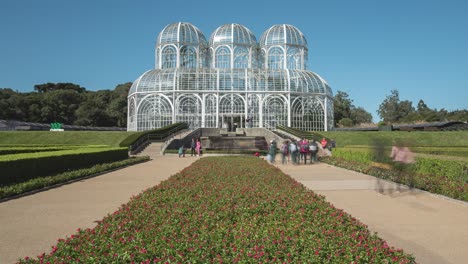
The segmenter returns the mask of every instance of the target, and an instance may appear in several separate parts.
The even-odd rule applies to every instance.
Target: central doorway
[[[221,127],[226,129],[230,132],[235,132],[236,128],[245,128],[245,116],[241,114],[220,114],[219,117],[219,124],[221,124]]]

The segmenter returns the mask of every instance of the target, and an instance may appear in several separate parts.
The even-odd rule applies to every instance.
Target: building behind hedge
[[[131,131],[142,131],[161,127],[177,122],[188,122],[191,128],[212,128],[235,125],[239,127],[262,127],[271,129],[278,125],[282,125],[307,130],[330,130],[333,125],[333,95],[331,89],[324,79],[317,74],[307,70],[308,48],[306,38],[298,28],[286,24],[274,25],[264,32],[258,43],[254,34],[247,28],[238,24],[225,24],[215,30],[208,41],[200,30],[190,23],[178,22],[166,26],[157,37],[155,52],[155,68],[143,73],[133,84],[128,95],[128,120],[127,129]]]

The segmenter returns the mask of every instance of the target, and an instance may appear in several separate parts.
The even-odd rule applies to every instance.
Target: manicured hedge
[[[38,190],[55,185],[77,179],[94,175],[118,168],[141,162],[149,160],[149,156],[144,156],[142,157],[134,157],[130,158],[120,161],[110,163],[100,164],[94,166],[90,168],[81,169],[62,173],[57,175],[45,177],[39,177],[28,180],[28,181],[2,187],[0,187],[0,199],[6,198],[22,194],[28,192]]]
[[[36,259],[24,258],[21,263],[245,263],[415,263],[414,258],[400,250],[395,249],[371,232],[358,220],[325,201],[324,197],[317,195],[263,160],[252,157],[213,157],[201,159],[167,180],[135,197],[117,211],[106,217],[93,229],[79,230],[71,236],[60,240],[48,254],[42,254]]]
[[[26,181],[41,176],[47,176],[63,172],[92,166],[98,164],[112,162],[128,158],[128,152],[127,148],[82,148],[50,152],[42,152],[6,155],[0,156],[0,170],[2,174],[0,177],[0,186],[3,186]]]

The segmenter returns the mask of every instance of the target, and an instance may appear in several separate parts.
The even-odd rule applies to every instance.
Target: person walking
[[[309,146],[310,154],[310,164],[317,162],[318,145],[315,139],[313,139]]]
[[[276,141],[272,140],[270,142],[269,153],[270,157],[270,161],[271,163],[275,163],[276,154],[277,148]]]
[[[292,163],[296,165],[297,163],[297,146],[295,140],[293,139],[289,145],[289,152],[291,156]]]
[[[194,138],[192,137],[191,143],[190,147],[191,145],[191,156],[194,156],[195,154],[196,142]]]
[[[197,139],[196,145],[195,149],[196,147],[197,156],[200,156],[201,148],[201,144],[200,139]]]
[[[287,158],[289,151],[288,141],[284,141],[282,144],[280,149],[281,149],[282,160],[282,164],[287,164]]]
[[[181,146],[180,147],[178,151],[179,159],[182,155],[182,157],[185,157],[185,149],[183,145]]]
[[[304,164],[306,164],[307,157],[309,150],[309,145],[307,140],[305,139],[307,138],[303,138],[302,142],[301,140],[300,143],[300,160],[304,159]],[[299,162],[300,164],[300,161]]]

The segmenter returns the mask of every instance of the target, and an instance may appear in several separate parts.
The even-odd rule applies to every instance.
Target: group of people
[[[322,156],[330,156],[332,149],[336,147],[336,143],[332,138],[329,142],[324,138],[319,142],[314,139],[310,141],[304,138],[298,141],[292,140],[291,142],[287,140],[283,142],[279,148],[282,160],[282,164],[292,163],[296,165],[300,164],[302,160],[307,164],[307,160],[309,156],[309,164],[316,163],[318,160],[318,155],[320,151]],[[272,140],[270,143],[267,159],[269,162],[274,163],[276,156],[278,147],[276,141]]]
[[[202,152],[202,148],[200,138],[197,138],[196,141],[194,137],[193,139],[192,137],[190,146],[191,150],[191,156],[201,156]],[[179,148],[178,152],[179,158],[181,157],[185,157],[185,149],[184,145],[181,145]]]

